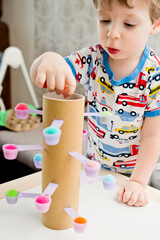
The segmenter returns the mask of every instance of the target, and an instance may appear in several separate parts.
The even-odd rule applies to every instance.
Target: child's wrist
[[[130,178],[129,182],[134,182],[140,184],[143,188],[147,188],[146,187],[147,184],[146,184],[141,181],[137,179],[134,179]]]

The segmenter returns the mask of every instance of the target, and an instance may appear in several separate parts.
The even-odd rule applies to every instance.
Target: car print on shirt
[[[117,160],[117,161],[113,163],[113,166],[125,169],[128,168],[134,168],[136,163],[136,159],[127,161]]]
[[[134,96],[129,95],[125,93],[121,93],[123,94],[120,94],[117,96],[116,103],[124,106],[130,105],[136,107],[145,107],[147,103],[147,96],[145,95],[140,95],[138,98]]]
[[[121,148],[119,148],[103,143],[100,141],[98,141],[98,149],[99,153],[103,156],[102,157],[106,159],[109,156],[107,155],[114,157],[123,157],[127,158],[131,156],[134,156],[138,154],[139,145],[132,145]]]
[[[90,111],[93,112],[99,112],[96,102],[95,98],[94,97],[94,101],[90,101],[92,102],[88,101],[89,111],[90,113]]]
[[[92,52],[97,52],[97,50],[91,45],[89,48],[91,51]]]
[[[91,55],[81,57],[79,53],[75,53],[78,57],[77,59],[76,57],[75,64],[81,65],[80,69],[82,69],[86,63],[87,64],[89,65],[87,75],[88,73],[88,78],[90,77],[94,80],[96,78],[96,74],[95,73],[96,67],[93,67],[93,60]],[[76,78],[79,83],[82,77],[82,75],[79,71],[76,75]]]
[[[160,66],[160,60],[159,59],[151,49],[150,51],[150,56],[153,56]]]
[[[96,69],[96,65],[94,68],[93,63],[93,59],[91,55],[88,55],[87,60],[88,65],[89,63],[88,73],[88,77],[91,77],[92,80],[95,80],[96,79],[96,75],[95,71]]]
[[[116,172],[117,172],[117,169],[115,167],[109,166],[106,164],[101,164],[101,167],[109,171]]]
[[[158,64],[154,64],[150,67],[146,67],[145,70],[149,75],[150,73],[155,71],[158,66]]]
[[[105,97],[102,97],[100,102],[97,97],[97,92],[93,92],[92,94],[94,98],[94,101],[90,102],[89,104],[93,106],[93,108],[94,106],[96,110],[97,108],[97,104],[95,103],[98,103],[101,108],[101,111],[108,111],[112,112],[113,111],[113,107],[112,109],[111,107],[107,105]]]
[[[150,106],[146,108],[146,110],[152,112],[158,110],[160,110],[160,100],[159,100],[155,103],[157,104],[157,108],[152,109]]]
[[[156,87],[151,89],[149,94],[149,98],[154,99],[156,99],[159,94],[160,96],[160,85],[156,86]]]
[[[146,86],[147,82],[143,77],[147,76],[143,73],[141,71],[140,73],[136,78],[136,82],[134,83],[130,82],[132,83],[128,82],[123,84],[124,89],[125,88],[129,88],[128,87],[131,89],[135,87],[141,89],[139,90],[143,90]]]
[[[94,148],[98,155],[101,159],[106,161],[110,161],[110,160],[107,156],[103,154],[103,155],[95,148]]]
[[[73,53],[73,55],[77,55],[77,57],[75,61],[75,64],[80,65],[81,70],[83,67],[83,62],[81,57],[79,53]]]
[[[96,120],[97,126],[98,124],[101,128],[102,127],[107,131],[112,132],[113,128],[113,121],[106,121],[106,123],[101,122],[101,117],[96,116],[92,116],[93,119]],[[90,104],[89,107],[89,112],[95,113],[93,112],[99,112],[97,108],[97,106],[94,106],[89,103]]]
[[[81,70],[87,62],[88,65],[90,65],[90,64],[92,60],[93,62],[92,57],[91,55],[86,56],[88,57],[84,56],[81,57],[79,53],[77,52],[73,54],[77,55],[77,57],[75,61],[75,64],[81,65]]]
[[[88,120],[88,124],[90,128],[94,131],[99,138],[104,138],[106,133],[93,123],[89,117]]]
[[[110,95],[115,92],[114,91],[114,90],[112,85],[106,82],[104,77],[98,77],[97,83],[98,82],[100,86],[100,90],[104,93],[106,93]]]
[[[134,125],[131,125],[127,126],[123,126],[120,128],[116,128],[115,131],[121,134],[127,133],[128,134],[133,133],[137,133],[140,128],[141,127],[137,127]]]
[[[116,141],[120,144],[126,143],[130,143],[128,142],[136,138],[137,136],[138,135],[132,136],[131,136],[128,138],[120,138],[119,135],[115,134],[110,134],[110,138],[115,140]]]
[[[160,79],[160,72],[156,73],[156,74],[152,76],[152,80],[159,81]]]
[[[118,115],[121,119],[122,121],[126,121],[130,122],[134,121],[138,116],[139,118],[139,114],[138,114],[134,111],[129,112],[122,110],[124,109],[118,109],[120,110],[115,110],[115,115]]]

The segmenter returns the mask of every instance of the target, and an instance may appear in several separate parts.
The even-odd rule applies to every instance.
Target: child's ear
[[[155,34],[159,33],[160,29],[160,19],[158,19],[153,25],[153,27],[150,33],[152,35],[157,35]]]

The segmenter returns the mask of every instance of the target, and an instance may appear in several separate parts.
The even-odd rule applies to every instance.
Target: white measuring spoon
[[[28,118],[28,114],[33,113],[41,115],[43,115],[43,111],[41,110],[33,109],[29,108],[26,104],[22,103],[20,103],[16,105],[15,110],[16,115],[18,119],[26,119]]]
[[[12,189],[8,190],[5,194],[6,200],[8,204],[15,204],[18,200],[18,198],[34,198],[40,195],[41,194],[33,193],[28,193],[18,192],[18,191],[14,189]]]
[[[76,232],[81,233],[85,231],[87,225],[87,221],[84,217],[80,217],[79,215],[73,208],[69,207],[68,208],[64,208],[64,210],[68,215],[72,217],[73,221],[73,227]]]
[[[101,181],[103,184],[104,189],[109,190],[113,189],[115,185],[116,181],[116,179],[113,175],[109,174],[108,174],[105,176],[99,176],[93,177],[91,178],[84,174],[81,175],[80,183],[81,185],[85,183],[94,183],[96,181]]]
[[[44,213],[48,211],[50,207],[52,199],[51,201],[51,197],[53,193],[54,193],[58,186],[58,184],[54,183],[49,183],[49,184],[41,195],[37,196],[35,200],[36,207],[39,212]]]
[[[33,158],[34,164],[36,168],[41,169],[42,167],[42,154],[35,154]]]
[[[49,127],[43,129],[43,133],[45,141],[47,145],[57,145],[59,143],[61,135],[61,130],[60,128],[64,122],[64,120],[56,119],[55,119]]]
[[[84,116],[90,117],[91,116],[100,117],[101,121],[101,123],[105,123],[112,118],[113,114],[107,111],[102,111],[104,112],[86,112],[85,111]]]
[[[73,152],[69,152],[70,155],[80,161],[84,166],[85,172],[88,177],[96,177],[98,174],[101,167],[101,164],[100,163],[93,160],[90,160],[81,154],[75,151]]]
[[[40,150],[45,148],[41,145],[18,145],[10,144],[6,144],[2,146],[3,153],[5,158],[9,160],[12,160],[16,158],[18,154],[19,151],[34,150]]]

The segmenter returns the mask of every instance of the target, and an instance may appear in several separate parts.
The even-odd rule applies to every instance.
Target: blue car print
[[[153,75],[152,79],[156,81],[159,81],[160,79],[160,73],[158,72],[157,74]]]
[[[134,111],[129,112],[122,110],[124,109],[118,109],[120,110],[115,110],[115,115],[118,115],[121,119],[122,121],[126,121],[131,122],[136,119],[139,115],[140,114],[138,114]]]

